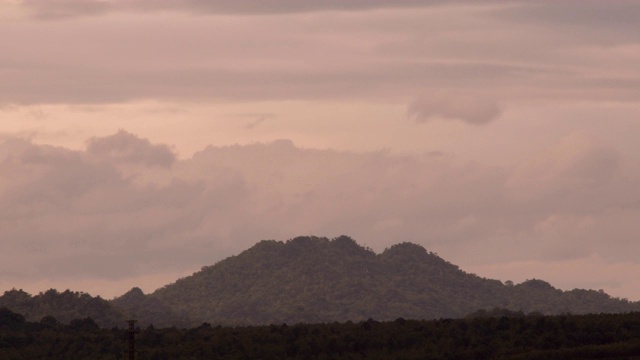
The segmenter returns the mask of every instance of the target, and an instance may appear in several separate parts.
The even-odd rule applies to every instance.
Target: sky
[[[147,293],[242,251],[263,239],[285,240],[301,235],[348,236],[377,252],[399,242],[414,242],[473,274],[503,280],[544,279],[560,289],[602,289],[613,296],[640,301],[640,141],[640,3],[636,1],[538,0],[439,1],[435,0],[172,0],[0,0],[0,285],[0,290],[23,289],[33,294],[52,288],[81,291],[111,299],[138,285]]]

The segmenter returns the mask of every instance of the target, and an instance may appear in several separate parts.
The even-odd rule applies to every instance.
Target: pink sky
[[[640,66],[640,5],[634,1],[433,1],[402,0],[346,1],[108,0],[0,0],[0,290],[19,288],[35,293],[51,288],[80,290],[110,298],[138,285],[147,292],[242,251],[263,239],[283,240],[300,235],[336,236],[346,234],[377,251],[401,241],[414,241],[468,271],[483,276],[518,282],[540,277],[563,289],[582,288],[603,289],[612,295],[640,301],[640,241]]]

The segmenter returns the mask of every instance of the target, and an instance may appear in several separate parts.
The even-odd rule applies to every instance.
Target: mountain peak
[[[501,281],[486,279],[467,273],[419,245],[407,242],[393,245],[378,256],[346,235],[331,239],[313,236],[300,236],[285,242],[272,240],[261,241],[246,251],[206,267],[201,271],[165,286],[148,295],[136,287],[110,302],[81,293],[67,291],[60,293],[53,289],[35,296],[13,289],[0,296],[0,306],[24,313],[27,318],[37,320],[48,314],[65,323],[78,314],[68,308],[83,309],[82,316],[90,316],[103,326],[121,325],[124,317],[163,326],[191,326],[204,322],[223,324],[253,324],[352,321],[374,318],[378,320],[451,318],[464,316],[480,309],[504,308],[512,311],[537,312],[545,314],[619,312],[640,311],[640,303],[610,297],[604,293],[591,290],[561,291],[543,280],[531,279],[515,286],[506,286]]]
[[[386,253],[388,251],[392,253],[395,252],[400,253],[409,252],[414,253],[412,252],[423,253],[427,253],[426,249],[420,245],[414,243],[408,242],[404,242],[396,244],[395,244],[385,250]]]
[[[137,287],[133,287],[133,288],[121,296],[113,300],[116,303],[122,306],[129,306],[135,304],[139,304],[145,301],[146,296],[141,289]]]
[[[286,244],[291,247],[311,247],[326,244],[330,241],[326,237],[308,236],[298,236],[287,241]]]
[[[423,247],[419,245],[413,243],[407,242],[396,244],[384,250],[380,257],[391,260],[404,260],[415,259],[413,260],[426,259],[432,255]]]
[[[133,288],[123,295],[122,297],[131,297],[140,298],[145,296],[144,292],[138,287],[133,287]]]
[[[520,284],[518,284],[518,286],[531,288],[543,290],[558,290],[555,288],[549,283],[545,281],[538,279],[530,279],[525,281]]]
[[[357,244],[355,240],[350,237],[345,235],[342,235],[332,240],[333,244],[336,245],[343,247],[356,247],[361,248],[361,246]]]
[[[166,286],[147,296],[148,300],[153,300],[201,322],[225,324],[258,324],[312,322],[355,321],[371,318],[389,320],[398,318],[427,319],[464,316],[477,310],[503,307],[512,310],[535,311],[550,314],[566,311],[578,313],[609,311],[629,311],[640,308],[640,304],[617,302],[601,296],[597,298],[590,292],[566,294],[541,280],[530,280],[517,286],[506,286],[498,280],[486,279],[467,273],[419,245],[407,242],[393,245],[379,255],[360,245],[350,237],[344,235],[332,239],[314,236],[299,236],[283,242],[273,240],[261,241],[246,251],[207,267],[202,271]],[[151,307],[147,302],[143,309]]]

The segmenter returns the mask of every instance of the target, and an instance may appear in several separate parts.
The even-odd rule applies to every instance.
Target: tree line
[[[276,324],[260,326],[213,326],[207,323],[191,328],[155,328],[152,324],[139,329],[136,335],[137,359],[163,360],[168,359],[447,359],[567,359],[626,358],[640,355],[640,313],[543,316],[539,314],[526,315],[505,310],[480,311],[462,319],[410,320],[399,318],[393,321],[378,321],[371,319],[359,322],[304,324]],[[0,358],[8,360],[20,359],[124,359],[127,355],[126,324],[109,328],[100,328],[92,318],[76,319],[65,325],[49,315],[36,322],[26,321],[22,315],[3,308],[0,312]]]

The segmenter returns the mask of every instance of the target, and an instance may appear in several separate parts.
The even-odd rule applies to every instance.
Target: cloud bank
[[[122,130],[114,135],[107,137],[89,139],[87,143],[87,153],[98,158],[105,158],[117,163],[121,162],[138,164],[163,166],[168,167],[175,161],[175,155],[168,146],[151,144],[148,140],[139,138]]]
[[[174,278],[237,253],[264,239],[283,239],[306,234],[333,236],[348,234],[378,251],[400,241],[416,242],[469,270],[478,269],[495,275],[492,269],[503,271],[503,280],[522,276],[522,269],[538,266],[540,271],[550,260],[556,267],[592,264],[609,276],[591,284],[585,279],[574,279],[579,286],[603,287],[614,294],[626,293],[629,298],[640,298],[640,288],[625,276],[618,280],[609,267],[640,267],[635,256],[640,248],[635,238],[640,220],[639,168],[584,134],[576,133],[512,168],[493,168],[438,154],[395,156],[384,152],[353,153],[299,148],[287,139],[265,144],[206,148],[188,159],[175,159],[166,145],[153,143],[122,130],[111,136],[90,139],[85,150],[74,150],[34,144],[17,138],[0,143],[0,208],[3,248],[0,260],[3,287],[86,284],[91,281],[129,286],[139,280],[148,291]],[[561,278],[564,286],[571,286],[571,279]]]
[[[1,288],[31,284],[29,289],[94,284],[97,291],[140,285],[147,290],[240,251],[263,238],[284,239],[302,234],[349,235],[377,250],[400,241],[414,241],[464,267],[495,271],[517,280],[528,269],[550,267],[567,276],[561,283],[597,287],[638,300],[640,291],[630,278],[615,279],[616,269],[637,269],[639,193],[637,122],[640,94],[640,34],[636,26],[640,5],[634,1],[460,1],[374,0],[370,1],[88,0],[0,0],[0,184]],[[582,266],[585,274],[603,274],[593,281],[577,277]],[[311,150],[308,146],[360,151]],[[204,146],[239,142],[243,146]]]
[[[298,13],[322,11],[359,11],[383,8],[421,7],[442,4],[443,0],[355,0],[349,1],[329,0],[323,1],[301,0],[243,1],[221,0],[175,0],[171,1],[151,0],[22,0],[20,4],[31,11],[37,17],[47,19],[55,19],[79,16],[91,16],[120,11],[183,11],[203,14],[267,14]]]
[[[229,1],[23,0],[19,8],[39,16],[18,21],[0,21],[0,43],[6,44],[0,63],[0,104],[110,104],[153,99],[161,101],[256,101],[327,100],[407,103],[419,93],[433,94],[440,89],[460,89],[467,94],[484,94],[489,102],[467,99],[463,104],[485,114],[468,117],[468,111],[451,105],[448,99],[417,98],[413,115],[422,121],[433,116],[460,117],[478,123],[496,117],[494,100],[549,99],[575,99],[595,101],[638,101],[640,80],[636,70],[638,33],[629,23],[629,14],[637,14],[640,8],[635,2],[545,2],[498,1],[494,2],[390,1]],[[40,18],[65,20],[43,22]]]

